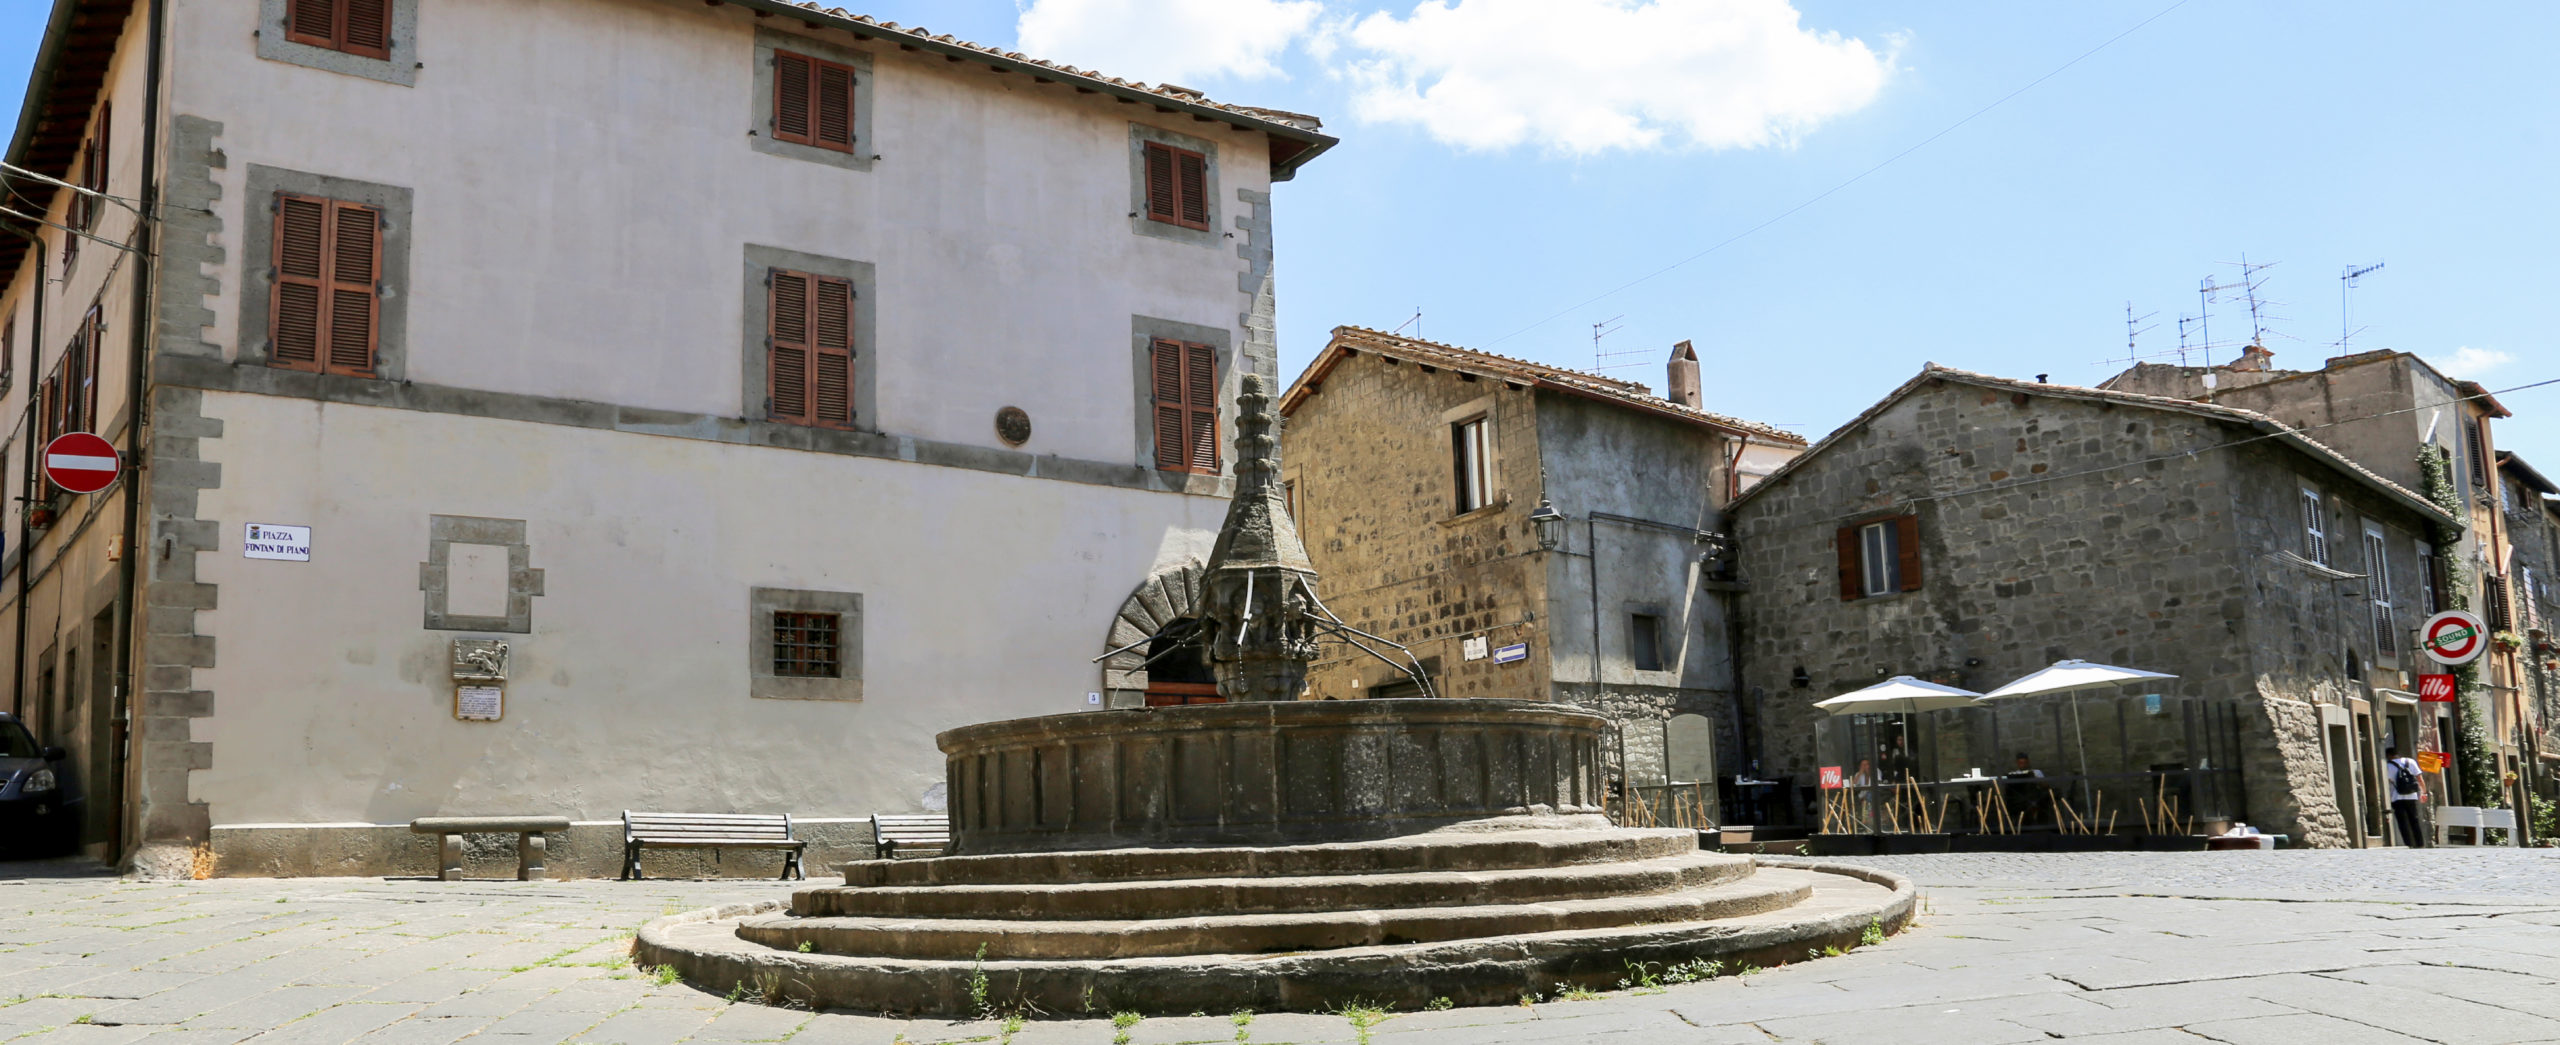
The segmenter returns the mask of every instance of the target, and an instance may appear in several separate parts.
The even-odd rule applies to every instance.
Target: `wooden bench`
[[[625,856],[621,880],[642,879],[639,857],[644,848],[741,849],[779,850],[787,854],[780,878],[806,878],[800,860],[807,843],[796,838],[788,814],[692,814],[626,811],[622,814],[625,826]]]
[[[543,880],[547,875],[547,834],[565,832],[571,826],[567,817],[481,816],[477,817],[432,817],[415,819],[409,825],[413,833],[440,835],[439,858],[439,878],[444,881],[458,881],[461,877],[463,835],[477,833],[514,833],[518,834],[519,880],[530,881]]]
[[[876,858],[893,860],[903,849],[930,849],[940,852],[949,850],[951,834],[948,817],[942,814],[874,814]]]

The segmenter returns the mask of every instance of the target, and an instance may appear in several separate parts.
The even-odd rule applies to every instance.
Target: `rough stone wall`
[[[1441,696],[1547,699],[1548,660],[1544,632],[1545,577],[1527,515],[1540,496],[1534,392],[1364,352],[1337,365],[1285,421],[1283,476],[1291,485],[1299,530],[1320,576],[1318,592],[1329,608],[1351,625],[1406,645],[1419,657],[1438,659]],[[1489,403],[1497,490],[1491,507],[1455,518],[1448,413],[1475,403]],[[1353,699],[1403,676],[1348,644],[1330,643],[1310,673],[1311,698]],[[1530,656],[1512,665],[1463,658],[1461,642],[1482,635],[1491,647],[1526,641]]]
[[[2339,841],[2319,737],[2292,707],[2325,695],[2319,651],[2328,650],[2333,674],[2363,605],[2327,591],[2332,617],[2313,611],[2311,588],[2336,583],[2266,562],[2284,543],[2276,500],[2298,496],[2295,474],[2318,467],[2292,451],[2261,442],[2241,451],[2201,452],[2248,434],[2212,421],[2158,411],[1944,382],[1921,387],[1813,459],[1750,495],[1734,513],[1745,581],[1743,689],[1760,716],[1765,775],[1809,783],[1816,764],[1814,702],[1902,673],[1983,691],[2068,657],[2168,671],[2181,677],[2159,688],[2171,698],[2241,703],[2243,775],[2251,821],[2316,842]],[[1841,527],[1903,512],[1918,515],[1923,580],[1919,590],[1851,601],[1840,598],[1835,532]],[[2058,717],[2003,709],[2003,746],[2025,747],[2047,768],[2069,767]],[[2131,768],[2188,758],[2184,738],[2163,734],[2174,720],[2123,720]],[[2097,758],[2108,733],[2092,732],[2092,771],[2109,771]],[[2414,578],[2414,544],[2398,542],[2411,558],[2394,573]],[[2302,819],[2311,806],[2327,807],[2327,821]],[[1790,684],[1798,665],[1810,676],[1804,689]],[[2360,545],[2340,545],[2352,561]]]

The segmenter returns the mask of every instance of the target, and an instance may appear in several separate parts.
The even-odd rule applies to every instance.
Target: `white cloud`
[[[1338,71],[1355,85],[1354,114],[1371,122],[1411,122],[1443,142],[1475,150],[1529,145],[1571,154],[1663,147],[1746,148],[1786,145],[1825,121],[1865,106],[1878,95],[1892,68],[1892,40],[1881,51],[1859,40],[1805,28],[1788,0],[1428,0],[1403,17],[1381,12],[1360,19],[1310,51],[1338,45],[1347,58]]]
[[[1033,0],[1022,8],[1017,25],[1019,48],[1026,54],[1127,79],[1192,85],[1221,78],[1251,79],[1279,75],[1276,60],[1292,41],[1305,34],[1323,9],[1319,0]]]
[[[2455,349],[2451,355],[2443,361],[2442,370],[2455,377],[2469,378],[2493,370],[2513,361],[2514,357],[2509,353],[2498,350],[2462,346]]]

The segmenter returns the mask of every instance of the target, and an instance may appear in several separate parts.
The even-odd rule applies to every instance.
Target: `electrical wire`
[[[0,161],[0,171],[16,175],[22,178],[70,190],[74,193],[116,203],[137,214],[143,213],[139,202],[82,186],[31,170]]]
[[[1929,145],[2060,74],[2184,6],[2189,0],[2177,0],[2159,11],[2022,86],[1985,105],[1914,144],[1843,181],[1756,224],[1732,234],[1692,254],[1482,344],[1485,350],[1636,286],[1652,280],[1705,257],[1769,227],[1840,192]]]

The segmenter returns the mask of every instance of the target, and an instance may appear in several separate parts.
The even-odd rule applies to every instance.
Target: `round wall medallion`
[[[1019,446],[1028,441],[1032,433],[1031,421],[1027,413],[1019,407],[1007,406],[997,412],[995,418],[995,429],[1000,438],[1008,445]]]

